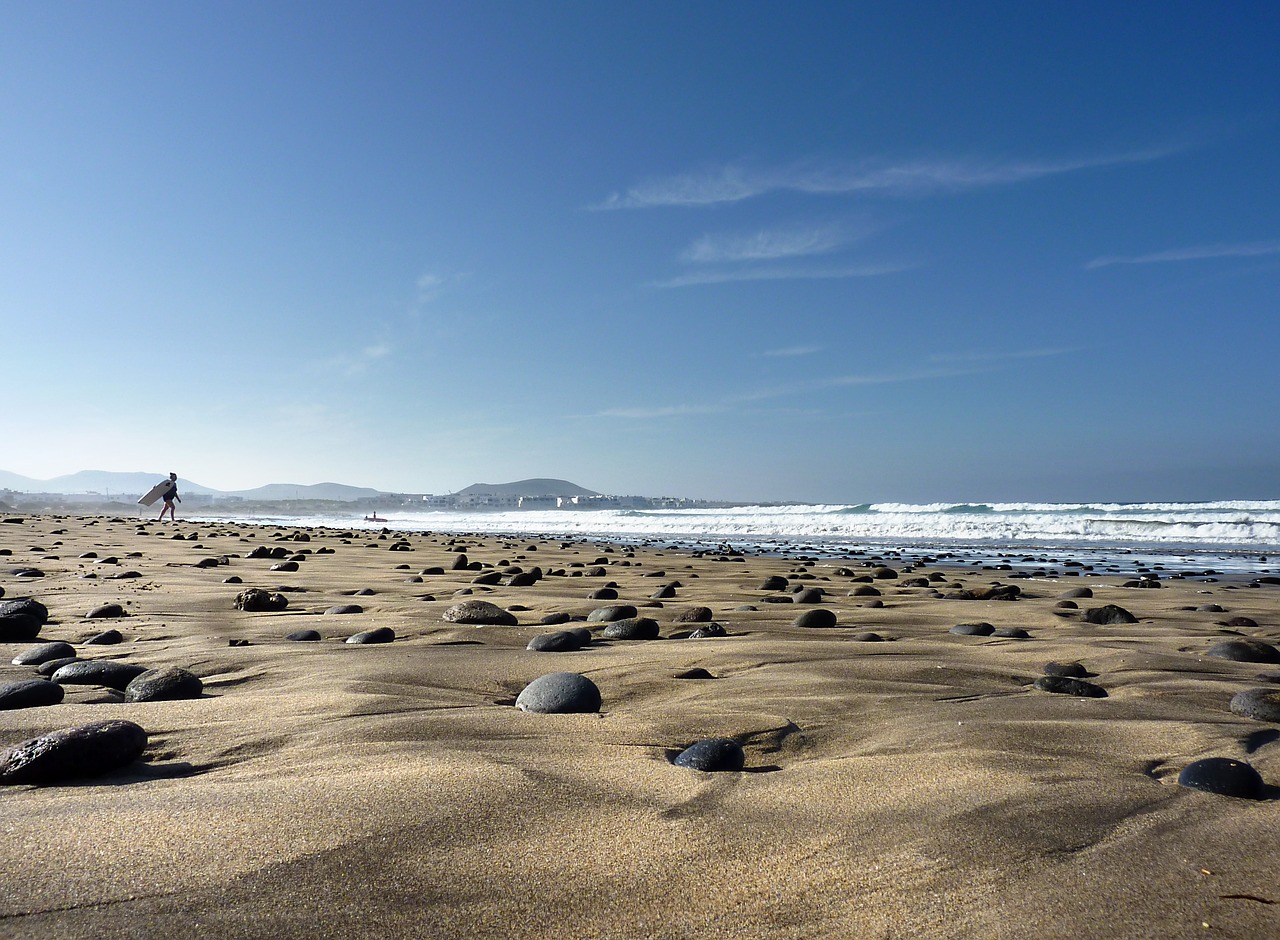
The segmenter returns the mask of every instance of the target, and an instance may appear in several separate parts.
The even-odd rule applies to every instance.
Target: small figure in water
[[[176,473],[171,472],[169,476],[169,489],[164,493],[162,508],[157,521],[162,521],[167,511],[170,515],[171,521],[176,522],[176,512],[174,502],[182,502],[178,495],[177,478]]]

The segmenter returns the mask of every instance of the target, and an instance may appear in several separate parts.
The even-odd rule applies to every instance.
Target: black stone
[[[1082,615],[1083,622],[1100,625],[1137,624],[1138,620],[1132,613],[1117,605],[1109,605],[1098,608],[1092,608],[1085,611]]]
[[[130,702],[167,701],[199,698],[203,692],[203,684],[199,677],[188,671],[177,667],[148,670],[140,674],[128,683],[125,689],[125,701]]]
[[[313,629],[303,629],[291,633],[284,636],[286,640],[303,642],[318,641],[322,638],[320,633]]]
[[[55,705],[61,702],[65,693],[61,685],[46,679],[30,679],[0,685],[0,710],[6,710]]]
[[[996,631],[992,624],[984,622],[978,622],[976,623],[964,623],[956,625],[949,629],[949,633],[957,635],[974,636],[990,636]]]
[[[567,613],[563,612],[559,612],[546,615],[538,622],[542,625],[556,625],[565,623],[571,621],[571,616]]]
[[[61,667],[50,678],[59,684],[94,685],[103,686],[123,691],[135,677],[147,671],[146,667],[114,660],[78,660]]]
[[[1056,662],[1047,663],[1044,668],[1045,675],[1067,678],[1086,678],[1091,674],[1079,661],[1066,663]]]
[[[147,734],[141,727],[129,721],[111,720],[58,731],[20,743],[0,754],[0,784],[50,784],[83,777],[99,776],[124,767],[139,758],[147,745]]]
[[[583,644],[579,635],[572,631],[561,631],[552,633],[544,634],[533,637],[525,648],[531,651],[548,652],[568,652],[580,650]]]
[[[77,656],[72,655],[65,657],[61,657],[43,662],[37,667],[37,671],[41,676],[50,677],[60,668],[71,663],[80,661]]]
[[[1032,637],[1024,628],[1016,627],[1004,627],[1002,628],[997,628],[992,635],[996,637],[1018,639],[1028,639]]]
[[[812,628],[825,628],[837,626],[837,616],[835,612],[826,608],[815,608],[804,612],[793,620],[793,625],[797,627]]]
[[[637,608],[631,605],[615,605],[595,609],[588,614],[586,620],[590,622],[613,622],[638,616]]]
[[[589,679],[579,674],[564,672],[559,672],[542,676],[528,684],[517,697],[516,707],[526,712],[541,713],[590,713],[599,711],[602,696],[597,686]]]
[[[700,626],[689,634],[688,639],[717,638],[728,636],[726,629],[719,623],[711,622]]]
[[[491,625],[514,626],[519,622],[514,615],[492,603],[481,600],[469,600],[449,607],[443,614],[441,618],[447,622],[476,625]]]
[[[707,623],[712,621],[714,615],[710,608],[703,606],[696,606],[688,609],[682,612],[674,618],[673,622],[678,623]]]
[[[90,610],[86,615],[86,619],[111,619],[127,617],[128,615],[123,606],[117,603],[106,603],[98,606]]]
[[[348,644],[375,644],[390,643],[394,641],[396,637],[393,629],[385,626],[354,634],[344,641]]]
[[[1258,799],[1262,797],[1265,785],[1259,773],[1249,764],[1223,757],[1211,757],[1196,761],[1184,768],[1177,781],[1181,786],[1221,795],[1250,799]]]
[[[1205,655],[1239,662],[1266,663],[1280,663],[1280,650],[1266,642],[1251,638],[1240,638],[1218,642],[1210,648]]]
[[[1046,675],[1036,679],[1033,684],[1036,689],[1046,692],[1086,697],[1102,698],[1107,696],[1106,690],[1099,686],[1081,679],[1051,675]]]
[[[808,588],[798,592],[791,597],[794,604],[813,604],[820,603],[826,592],[821,588]]]
[[[782,591],[787,589],[789,583],[787,578],[780,576],[770,576],[764,580],[759,589],[763,591]]]
[[[324,615],[341,615],[360,614],[364,612],[364,607],[354,604],[346,604],[344,605],[337,605],[329,608],[324,611]]]
[[[55,659],[75,656],[75,651],[71,644],[61,641],[56,641],[36,645],[21,652],[11,660],[13,665],[38,665]]]
[[[851,639],[861,642],[880,642],[884,641],[884,637],[877,633],[868,631],[855,634]]]
[[[709,680],[715,678],[709,671],[701,667],[695,667],[675,675],[674,678],[684,680]]]
[[[281,593],[272,593],[259,589],[251,589],[238,594],[235,600],[235,608],[250,612],[268,612],[284,610],[288,605],[288,599]]]
[[[123,642],[123,636],[118,630],[110,629],[95,635],[84,641],[85,645],[117,645]]]
[[[1280,689],[1270,688],[1255,688],[1238,692],[1230,701],[1230,710],[1240,716],[1260,721],[1280,723]]]
[[[48,610],[43,604],[30,598],[15,598],[8,600],[0,600],[0,642],[28,642],[36,639],[41,629],[48,621]]]
[[[741,745],[731,739],[723,738],[712,738],[699,741],[685,749],[673,759],[673,763],[678,766],[705,772],[734,772],[742,770],[745,762],[745,756]]]
[[[602,630],[602,636],[609,639],[630,640],[652,640],[659,638],[659,626],[657,622],[649,618],[639,617],[633,617],[611,622]]]

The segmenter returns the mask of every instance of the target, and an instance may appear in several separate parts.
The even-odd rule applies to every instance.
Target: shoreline
[[[0,586],[48,605],[50,620],[38,640],[68,640],[82,657],[190,670],[204,682],[200,699],[131,703],[110,687],[68,684],[62,704],[0,711],[0,746],[105,718],[134,720],[150,737],[142,760],[102,776],[57,785],[0,787],[8,835],[1,842],[0,916],[16,937],[170,936],[196,921],[217,937],[414,935],[637,938],[892,936],[1015,938],[1029,931],[1086,937],[1203,935],[1205,922],[1228,937],[1280,933],[1276,906],[1238,900],[1274,897],[1280,799],[1236,799],[1178,786],[1179,772],[1203,756],[1247,761],[1280,793],[1278,725],[1233,715],[1227,704],[1243,688],[1280,686],[1280,666],[1208,656],[1215,643],[1239,637],[1280,644],[1280,586],[1223,576],[1214,581],[1155,571],[1160,588],[1125,587],[1120,571],[1036,576],[1036,564],[1001,570],[937,557],[812,558],[677,550],[657,541],[388,531],[58,515],[0,525]],[[601,690],[598,713],[530,715],[513,704],[533,678],[563,670],[586,676]],[[744,770],[707,774],[671,765],[680,748],[710,736],[736,740],[745,754]],[[1047,663],[1077,661],[1107,695],[1098,699],[1038,690]],[[626,604],[657,624],[657,640],[609,639],[591,611]],[[512,615],[516,625],[451,623],[445,612],[467,600],[486,600]],[[557,653],[526,649],[534,636],[575,627],[592,631],[585,648]],[[282,594],[288,606],[272,613],[236,610],[234,597],[251,587]],[[34,669],[7,663],[29,643],[1,643],[0,684],[27,679]],[[1108,603],[1133,611],[1136,624],[1093,625],[1080,616]],[[347,637],[384,626],[395,633],[390,644],[349,645]],[[980,621],[1011,635],[960,635],[952,627]],[[113,601],[129,616],[93,621],[84,614]],[[835,626],[802,626],[797,618],[827,609]],[[726,635],[687,639],[709,617]],[[108,627],[123,634],[113,646],[85,642]],[[287,641],[300,628],[319,631],[318,642]],[[258,548],[283,549],[286,559],[249,557]],[[676,678],[702,668],[714,679]]]

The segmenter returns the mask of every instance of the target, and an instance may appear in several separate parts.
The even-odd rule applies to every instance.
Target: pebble
[[[1004,627],[1002,628],[997,628],[992,635],[996,637],[1018,639],[1030,639],[1031,635],[1024,628],[1016,627]]]
[[[1047,663],[1044,668],[1045,675],[1067,678],[1086,678],[1090,675],[1087,669],[1078,661],[1068,663],[1054,662]]]
[[[674,678],[682,680],[706,680],[715,679],[714,675],[704,668],[700,667],[695,667],[675,675]]]
[[[43,662],[37,667],[37,671],[41,676],[50,677],[60,668],[71,663],[80,661],[76,655],[65,656]]]
[[[1212,646],[1207,652],[1207,656],[1240,662],[1263,663],[1280,663],[1280,650],[1270,644],[1260,640],[1249,638],[1239,638],[1220,642]]]
[[[706,623],[712,621],[714,616],[713,612],[710,608],[703,606],[696,606],[683,611],[674,618],[673,622],[678,623]]]
[[[313,629],[304,629],[290,633],[285,636],[286,640],[303,642],[318,641],[322,638],[320,633]]]
[[[558,672],[542,676],[534,680],[523,689],[516,700],[516,707],[523,711],[537,713],[587,713],[598,712],[601,704],[601,695],[597,686],[589,679],[579,674],[566,672]]]
[[[22,742],[0,753],[0,784],[55,784],[66,780],[103,775],[126,766],[142,755],[147,743],[147,734],[138,724],[122,720],[110,720],[58,731]]]
[[[996,631],[992,624],[984,622],[977,622],[975,623],[964,623],[956,625],[950,628],[949,633],[957,635],[974,636],[990,636]]]
[[[188,671],[177,667],[147,670],[130,681],[125,689],[125,701],[130,702],[167,701],[199,698],[203,693],[203,684],[200,678]]]
[[[26,642],[35,640],[48,619],[48,610],[43,604],[30,598],[14,598],[7,600],[0,600],[0,642]]]
[[[546,652],[568,652],[580,650],[583,645],[581,638],[575,631],[559,631],[554,633],[541,634],[532,638],[527,645],[526,649],[531,651]]]
[[[728,635],[727,631],[722,624],[714,622],[703,624],[688,635],[688,639],[721,638]]]
[[[1266,722],[1280,723],[1280,689],[1270,688],[1254,688],[1241,691],[1234,695],[1229,704],[1230,710],[1239,716]]]
[[[55,705],[61,702],[65,693],[62,686],[46,679],[30,679],[0,685],[0,710],[6,710]]]
[[[1183,769],[1177,781],[1181,786],[1221,795],[1250,799],[1261,799],[1265,785],[1259,773],[1249,764],[1229,758],[1211,757],[1195,761]]]
[[[386,626],[360,632],[349,637],[344,641],[348,644],[375,644],[390,643],[394,641],[396,636],[392,628]]]
[[[364,613],[364,608],[356,604],[345,604],[333,606],[323,611],[324,615],[348,615]]]
[[[11,660],[13,665],[40,665],[50,660],[75,656],[75,651],[71,644],[61,641],[55,641],[36,645],[21,652]]]
[[[259,589],[250,589],[237,595],[235,602],[235,608],[250,612],[267,612],[284,610],[288,605],[288,599],[282,594],[269,592]]]
[[[134,678],[147,671],[146,667],[113,660],[77,660],[56,670],[51,677],[53,681],[61,684],[90,685],[99,685],[123,691]]]
[[[793,625],[797,627],[810,628],[828,628],[837,626],[837,616],[835,612],[826,608],[815,608],[804,612],[793,620]]]
[[[442,614],[442,619],[448,622],[464,624],[515,626],[518,622],[514,615],[492,603],[481,600],[468,600],[450,607]]]
[[[111,619],[127,617],[128,615],[123,606],[117,603],[106,603],[93,608],[86,615],[85,619]]]
[[[88,639],[84,641],[85,645],[116,645],[123,642],[123,635],[117,629],[110,629],[94,635]]]
[[[673,760],[674,765],[704,772],[734,772],[742,770],[745,762],[745,754],[740,744],[729,738],[709,738],[697,742],[680,752]]]
[[[625,619],[637,617],[638,613],[637,608],[631,605],[615,605],[595,609],[588,614],[586,620],[590,622],[613,622]]]
[[[1036,679],[1033,684],[1036,689],[1046,692],[1096,698],[1108,697],[1106,690],[1099,686],[1081,679],[1052,675],[1045,675]]]
[[[1136,624],[1138,620],[1131,612],[1117,605],[1106,605],[1102,607],[1088,609],[1082,615],[1083,622],[1100,625]]]
[[[659,638],[659,626],[657,622],[649,618],[639,617],[633,617],[610,622],[602,632],[602,636],[609,639],[630,640],[652,640]]]

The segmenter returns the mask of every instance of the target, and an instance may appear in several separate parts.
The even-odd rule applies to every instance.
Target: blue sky
[[[1272,3],[266,3],[0,3],[0,301],[8,398],[0,414],[0,467],[41,479],[82,469],[168,471],[219,489],[332,480],[399,491],[447,492],[469,484],[551,475],[613,493],[828,502],[1274,498],[1280,469],[1280,323],[1280,7]]]

